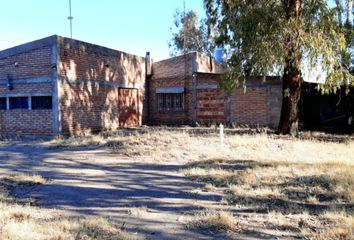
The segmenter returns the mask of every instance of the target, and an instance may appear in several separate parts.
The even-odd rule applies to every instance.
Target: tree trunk
[[[285,46],[288,50],[287,55],[288,56],[285,60],[285,64],[283,76],[282,97],[282,104],[280,120],[278,130],[280,134],[287,134],[296,135],[298,131],[298,125],[299,113],[298,115],[301,92],[301,73],[300,69],[301,61],[301,57],[299,47],[298,33],[298,29],[294,28],[291,37],[289,34],[288,40]],[[284,1],[284,5],[286,13],[288,19],[301,19],[301,0],[290,0],[288,1]]]
[[[282,88],[283,92],[282,102],[281,115],[279,125],[279,133],[283,134],[287,134],[296,135],[298,130],[298,120],[299,116],[298,112],[301,95],[301,82],[300,71],[299,67],[294,66],[293,62],[291,60],[287,60],[287,63],[284,71],[283,80],[282,78],[283,84]]]

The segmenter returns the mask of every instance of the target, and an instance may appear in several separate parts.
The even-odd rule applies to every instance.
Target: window
[[[7,109],[6,102],[6,97],[0,97],[0,110],[6,110]]]
[[[28,109],[28,97],[10,97],[9,99],[10,105],[10,109]]]
[[[157,93],[157,100],[158,108],[158,112],[166,112],[179,111],[183,111],[184,107],[183,108],[184,103],[183,98],[183,93]]]
[[[33,96],[31,99],[32,105],[32,109],[52,109],[52,97],[50,96]]]

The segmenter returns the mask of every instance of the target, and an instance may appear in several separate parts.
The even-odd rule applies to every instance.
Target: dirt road
[[[220,238],[215,233],[186,230],[185,224],[190,214],[205,207],[211,207],[220,200],[220,196],[201,192],[197,194],[193,193],[199,186],[192,183],[178,172],[184,163],[172,163],[167,160],[158,164],[149,160],[136,160],[117,154],[113,154],[107,149],[99,147],[72,148],[68,149],[58,148],[50,148],[47,144],[40,142],[21,142],[16,144],[6,145],[0,145],[0,175],[21,173],[38,174],[48,179],[50,183],[14,192],[17,197],[32,197],[38,200],[41,206],[48,208],[55,208],[64,210],[69,214],[99,215],[112,218],[122,223],[127,230],[150,239],[211,239]]]

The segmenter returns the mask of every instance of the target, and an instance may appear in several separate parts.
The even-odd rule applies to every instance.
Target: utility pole
[[[70,21],[70,38],[72,38],[72,21],[73,19],[71,11],[71,0],[69,0],[69,8],[70,16],[68,16],[68,20]]]

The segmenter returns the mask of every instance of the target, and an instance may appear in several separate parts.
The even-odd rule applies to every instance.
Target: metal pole
[[[186,53],[186,25],[185,27],[186,21],[186,13],[185,0],[183,2],[183,51],[185,55]]]
[[[71,11],[71,0],[69,0],[69,6],[70,16],[68,18],[70,22],[70,36],[72,39],[72,21],[73,19]]]

